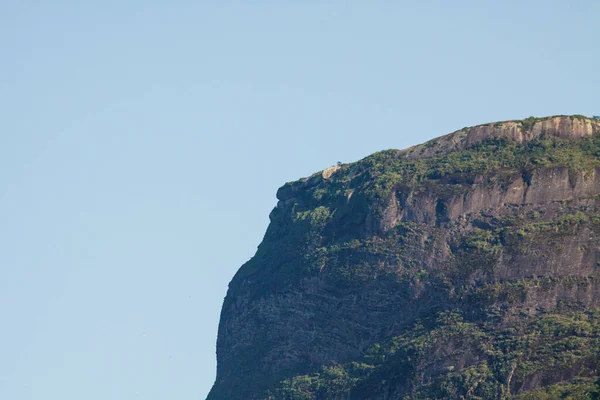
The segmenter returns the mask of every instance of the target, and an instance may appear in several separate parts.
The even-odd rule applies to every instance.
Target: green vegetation
[[[521,121],[521,123],[523,127],[524,130],[527,131],[532,129],[535,123],[540,122],[544,119],[542,119],[531,116]]]
[[[600,399],[600,381],[596,381],[593,379],[579,378],[570,381],[548,386],[543,388],[531,391],[514,397],[515,400],[553,400],[558,399],[573,400],[588,399],[595,400]]]
[[[387,382],[396,382],[395,393],[401,393],[413,385],[413,390],[407,398],[416,399],[480,399],[507,398],[515,391],[520,391],[526,380],[534,375],[540,377],[562,376],[569,377],[574,370],[581,374],[595,374],[600,365],[600,309],[576,311],[559,311],[530,318],[519,318],[510,327],[500,328],[492,317],[489,321],[471,322],[458,312],[441,312],[431,319],[418,320],[402,335],[371,347],[362,361],[324,368],[317,373],[293,377],[281,382],[278,387],[263,398],[298,400],[322,398],[327,399],[350,394],[353,399],[385,393]],[[594,379],[581,378],[571,381],[522,394],[516,399],[594,398],[599,388]],[[417,373],[415,366],[428,373],[423,375]],[[398,375],[405,377],[398,383]]]
[[[471,183],[477,175],[489,175],[496,172],[506,175],[519,172],[527,169],[558,166],[564,166],[575,171],[587,170],[600,166],[600,138],[596,138],[577,141],[544,139],[535,140],[524,145],[503,139],[490,139],[476,145],[471,149],[452,153],[445,157],[408,161],[398,156],[396,151],[388,151],[377,153],[359,162],[353,167],[355,172],[352,183],[356,184],[363,183],[366,194],[374,198],[385,199],[393,187],[413,186],[430,182],[454,185]],[[349,180],[341,174],[336,174],[336,184],[351,184]],[[358,171],[362,172],[361,176],[355,176]]]

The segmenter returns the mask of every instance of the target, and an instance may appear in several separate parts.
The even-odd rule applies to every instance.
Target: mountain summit
[[[507,399],[600,398],[600,121],[576,115],[499,122],[466,128],[405,150],[383,150],[354,163],[339,165],[283,186],[277,191],[278,204],[270,215],[271,222],[255,256],[241,267],[231,282],[222,309],[217,345],[217,378],[207,400],[295,399]]]

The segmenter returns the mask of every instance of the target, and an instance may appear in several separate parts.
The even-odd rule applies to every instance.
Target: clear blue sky
[[[599,1],[258,1],[19,1],[3,1],[0,8],[0,289],[0,398],[10,400],[204,399],[215,375],[215,343],[220,309],[228,283],[239,266],[252,256],[263,235],[278,186],[340,162],[349,162],[386,148],[403,148],[463,127],[491,121],[555,114],[600,114]]]

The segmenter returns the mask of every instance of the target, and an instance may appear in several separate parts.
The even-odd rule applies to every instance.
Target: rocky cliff
[[[217,345],[217,379],[207,399],[429,399],[584,398],[599,397],[600,332],[600,121],[579,116],[561,116],[494,123],[464,129],[409,149],[382,151],[355,163],[338,166],[285,185],[276,193],[279,201],[270,216],[271,222],[255,256],[242,266],[231,282],[223,305]]]

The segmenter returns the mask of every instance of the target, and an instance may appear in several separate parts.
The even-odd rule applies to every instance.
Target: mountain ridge
[[[496,138],[507,138],[522,144],[538,138],[544,135],[568,139],[577,139],[592,136],[600,131],[600,121],[580,115],[557,115],[543,118],[530,117],[523,120],[510,120],[484,124],[468,127],[462,129],[401,151],[400,154],[405,154],[408,159],[427,158],[443,156],[452,151],[464,150],[487,139]]]

